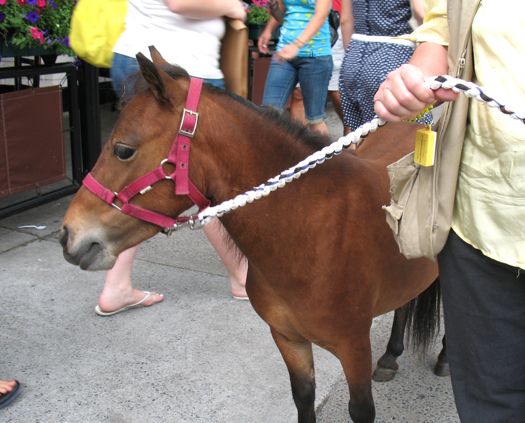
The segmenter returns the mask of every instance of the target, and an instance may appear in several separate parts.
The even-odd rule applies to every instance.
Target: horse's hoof
[[[377,367],[374,371],[372,377],[373,380],[377,382],[386,382],[392,380],[395,376],[397,372],[397,370],[381,367]]]
[[[443,363],[437,362],[434,368],[434,374],[441,377],[446,377],[450,376],[450,371],[449,364],[447,363]]]

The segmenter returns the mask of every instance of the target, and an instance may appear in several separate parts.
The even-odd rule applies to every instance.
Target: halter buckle
[[[184,108],[180,126],[179,129],[179,134],[186,136],[193,139],[197,126],[199,117],[199,113],[188,109]],[[194,117],[193,127],[190,129],[186,129],[186,124],[192,124],[186,120],[190,116]]]

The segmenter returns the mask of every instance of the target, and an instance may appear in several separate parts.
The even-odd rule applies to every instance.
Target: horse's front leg
[[[372,377],[375,382],[384,382],[392,380],[397,372],[399,367],[396,359],[404,352],[404,337],[408,314],[408,304],[395,310],[391,333],[386,351],[379,359],[375,370]]]
[[[352,344],[348,345],[343,349],[338,347],[337,355],[342,364],[350,392],[349,413],[351,418],[354,423],[373,423],[375,416],[375,408],[371,389],[372,379],[371,381],[372,367],[371,346],[369,337],[365,337],[358,339],[354,337],[352,340]]]
[[[315,412],[315,381],[312,345],[310,341],[292,341],[287,338],[276,331],[272,329],[272,336],[281,353],[289,372],[293,398],[298,411],[298,423],[315,423],[316,419]]]

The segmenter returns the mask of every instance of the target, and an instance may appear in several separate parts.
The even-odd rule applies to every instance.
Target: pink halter
[[[191,141],[197,128],[199,114],[197,110],[203,83],[203,79],[191,78],[185,107],[183,113],[180,127],[177,135],[172,144],[167,158],[163,159],[158,167],[152,171],[138,178],[119,192],[113,192],[105,187],[95,179],[91,173],[87,174],[83,181],[83,185],[92,193],[108,204],[116,208],[123,213],[136,218],[153,224],[163,228],[163,232],[170,234],[174,230],[182,223],[192,222],[195,216],[180,216],[175,218],[142,208],[128,202],[138,194],[143,194],[152,189],[152,185],[160,180],[171,179],[175,185],[175,195],[187,195],[199,209],[199,212],[208,207],[211,202],[195,186],[189,179],[189,157]],[[163,165],[167,163],[175,166],[175,171],[170,174],[166,173]],[[117,199],[122,205],[116,204]]]

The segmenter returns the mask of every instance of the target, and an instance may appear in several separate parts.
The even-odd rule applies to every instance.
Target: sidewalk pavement
[[[136,288],[159,291],[165,295],[165,301],[152,307],[133,310],[110,317],[99,317],[93,312],[105,278],[103,272],[86,272],[64,261],[57,237],[63,215],[72,197],[68,197],[0,220],[0,378],[18,378],[23,390],[16,402],[0,411],[0,423],[289,423],[297,420],[285,365],[265,324],[254,312],[249,302],[234,300],[229,293],[225,271],[202,232],[181,231],[168,238],[160,234],[145,242],[140,250],[134,272]],[[436,378],[430,371],[437,353],[438,345],[431,354],[421,357],[407,351],[400,360],[401,371],[393,382],[373,385],[377,411],[377,422],[454,423],[458,421],[452,399],[449,379]],[[339,362],[326,351],[315,348],[318,418],[321,423],[349,422],[347,410],[348,393]],[[391,318],[391,314],[376,319],[373,330],[374,361],[383,353],[390,332]],[[18,228],[24,225],[45,225],[45,229]]]

